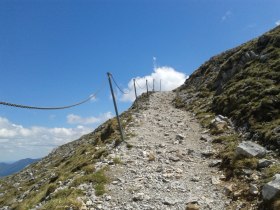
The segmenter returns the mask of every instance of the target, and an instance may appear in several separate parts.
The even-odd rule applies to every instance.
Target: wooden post
[[[147,97],[149,95],[148,90],[148,80],[146,78],[146,83],[147,93]]]
[[[134,83],[134,87],[135,97],[135,102],[137,107],[137,111],[139,109],[138,106],[138,100],[137,102],[138,99],[136,87],[135,83],[135,79],[133,79]]]
[[[122,141],[124,141],[124,136],[122,128],[120,119],[119,117],[117,105],[113,89],[111,79],[111,73],[107,72],[109,73],[107,73],[110,86],[110,88],[113,100],[115,110],[117,119],[120,132]]]

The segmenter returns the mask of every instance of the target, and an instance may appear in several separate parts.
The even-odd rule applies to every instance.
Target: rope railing
[[[120,87],[114,78],[112,74],[111,75],[112,79],[114,83],[121,93],[125,94],[129,94],[130,93],[125,91],[121,88]]]
[[[47,110],[57,110],[66,109],[78,106],[86,103],[92,99],[95,98],[98,93],[102,90],[104,89],[105,83],[104,84],[104,85],[93,94],[92,94],[87,98],[79,102],[70,105],[53,107],[48,107],[32,106],[19,104],[1,101],[0,100],[0,105],[8,106],[13,107],[25,109]],[[116,115],[118,122],[121,138],[123,142],[125,142],[124,135],[123,130],[122,132],[122,127],[120,119],[118,112],[117,104],[115,99],[114,88],[113,90],[111,79],[120,92],[124,94],[129,94],[129,92],[123,90],[118,84],[112,74],[108,72],[108,74],[107,72],[111,92],[114,104]],[[141,87],[137,82],[135,78],[134,80],[135,101],[137,105],[137,109],[138,111],[137,97],[137,93],[136,84],[141,90],[147,89],[147,94],[149,97],[148,89],[151,88],[151,90],[154,90],[155,80],[154,78],[152,88],[146,79],[146,88]],[[160,91],[161,89],[161,79],[160,81]]]
[[[8,106],[13,107],[25,109],[29,109],[44,110],[57,110],[66,109],[78,106],[86,103],[97,96],[98,93],[104,88],[105,84],[106,83],[104,83],[101,88],[96,91],[96,92],[92,94],[87,98],[79,102],[69,105],[53,107],[45,107],[35,106],[25,105],[13,103],[0,101],[0,105]]]
[[[46,107],[36,106],[26,105],[8,102],[2,101],[0,101],[0,105],[13,107],[25,109],[47,110],[57,110],[66,109],[74,107],[79,106],[86,103],[97,96],[97,94],[103,90],[105,86],[105,83],[103,83],[101,87],[94,93],[90,95],[90,96],[83,100],[73,104],[62,106]],[[149,88],[149,91],[153,90],[154,86],[148,83],[150,82],[147,80],[148,87],[144,87],[140,86],[136,79],[134,79],[136,85],[134,86],[136,92],[136,87],[137,85],[137,87],[142,90],[146,90],[148,88]],[[129,91],[124,91],[116,81],[112,74],[110,74],[112,79],[112,80],[119,91],[124,94],[129,94]],[[155,82],[155,80],[152,81]],[[161,85],[161,80],[160,83]]]
[[[135,78],[135,82],[139,89],[145,90],[146,88],[139,85],[136,79]]]

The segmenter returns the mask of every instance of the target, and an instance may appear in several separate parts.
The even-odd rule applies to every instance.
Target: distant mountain
[[[41,159],[33,159],[28,158],[24,159],[17,161],[13,163],[0,163],[0,177],[2,177],[10,175],[15,173],[18,172],[23,169],[27,166],[31,164],[40,160]]]

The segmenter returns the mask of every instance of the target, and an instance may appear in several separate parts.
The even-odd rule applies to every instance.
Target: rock
[[[256,185],[252,184],[250,184],[249,189],[250,194],[255,195],[257,195],[259,192],[258,187]]]
[[[187,152],[188,155],[192,155],[196,152],[192,149],[188,149]]]
[[[158,147],[163,148],[167,146],[163,143],[162,143],[158,145],[160,146]]]
[[[104,207],[100,204],[99,203],[96,207],[97,210],[102,210],[103,208]]]
[[[202,140],[206,142],[211,142],[212,140],[210,136],[203,134],[200,138],[200,140]]]
[[[216,117],[214,117],[216,118],[211,121],[211,127],[215,129],[217,132],[221,133],[225,131],[227,128],[228,130],[228,125],[227,121],[223,120],[224,119],[228,119],[220,115]]]
[[[176,136],[176,140],[180,140],[179,141],[184,139],[185,137],[181,134],[177,134]]]
[[[180,161],[180,158],[175,156],[170,156],[169,159],[170,160],[174,162],[176,162]]]
[[[86,203],[86,206],[92,206],[93,204],[94,203],[90,200],[89,199]]]
[[[186,206],[185,210],[199,210],[200,208],[200,206],[196,203],[188,203]]]
[[[148,155],[148,160],[151,161],[155,161],[155,156],[151,151]]]
[[[116,181],[113,181],[112,184],[114,185],[116,185],[120,182]]]
[[[276,174],[274,177],[274,181],[273,179],[272,181],[267,183],[268,184],[265,184],[262,190],[262,195],[264,200],[271,200],[275,198],[280,192],[280,174]]]
[[[194,177],[193,178],[192,176],[191,181],[195,182],[199,182],[200,178],[201,177],[196,176]]]
[[[134,202],[139,201],[145,200],[144,199],[144,193],[138,193],[133,196],[133,201],[136,201]]]
[[[229,196],[233,191],[233,184],[228,184],[224,187],[224,191],[225,195]]]
[[[243,141],[245,142],[241,142],[237,147],[235,152],[236,156],[254,157],[260,157],[260,158],[265,156],[266,154],[266,149],[258,144],[255,143],[251,141]]]
[[[80,209],[83,210],[87,210],[87,207],[84,203]]]
[[[163,171],[163,167],[161,166],[157,166],[156,170],[155,171],[159,173]]]
[[[209,167],[215,167],[221,165],[222,161],[223,160],[213,160],[210,164],[209,162]]]
[[[146,158],[148,153],[145,151],[141,151],[141,153],[142,157]]]
[[[270,160],[264,159],[260,159],[258,162],[258,168],[265,168],[271,165],[272,164],[274,163]]]
[[[172,206],[176,204],[176,200],[175,202],[173,199],[166,197],[165,199],[164,197],[163,204],[166,205]]]
[[[220,183],[220,182],[219,178],[215,177],[212,177],[211,179],[211,183],[215,185],[221,184]]]
[[[214,154],[213,150],[209,149],[208,150],[202,151],[201,155],[205,157],[211,157],[213,154],[214,156]]]
[[[110,196],[106,196],[105,199],[107,201],[109,201],[113,198]]]

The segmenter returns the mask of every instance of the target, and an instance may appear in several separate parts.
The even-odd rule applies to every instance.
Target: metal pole
[[[148,92],[148,80],[146,78],[146,83],[147,93],[147,97],[149,95]]]
[[[134,83],[135,99],[136,97],[135,102],[138,110],[138,104],[137,100],[138,100],[136,87],[135,83],[135,79],[133,79]]]
[[[154,87],[155,79],[153,79],[153,93],[155,91]]]
[[[109,83],[110,84],[110,88],[114,104],[114,106],[115,110],[118,123],[121,136],[122,141],[124,141],[124,136],[120,120],[118,112],[117,104],[116,102],[114,93],[111,80],[111,73],[107,72]]]

